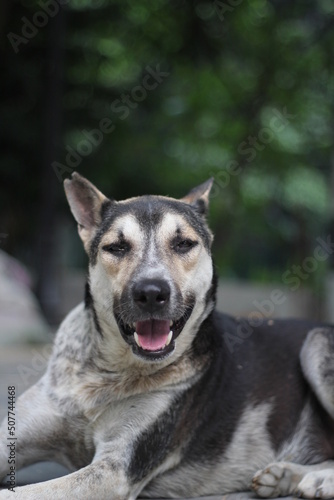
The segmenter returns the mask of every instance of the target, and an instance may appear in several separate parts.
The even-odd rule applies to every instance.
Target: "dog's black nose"
[[[133,296],[134,300],[139,307],[144,310],[152,313],[161,310],[168,302],[170,298],[170,288],[167,282],[163,280],[142,280],[134,285],[133,290]]]

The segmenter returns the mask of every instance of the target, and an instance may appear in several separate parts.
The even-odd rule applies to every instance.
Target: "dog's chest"
[[[168,410],[170,404],[174,396],[167,391],[162,391],[141,395],[132,396],[122,400],[110,403],[103,413],[93,425],[93,437],[97,452],[110,446],[114,449],[118,449],[117,454],[124,457],[125,450],[131,451],[132,445],[139,436],[148,431],[157,419]]]

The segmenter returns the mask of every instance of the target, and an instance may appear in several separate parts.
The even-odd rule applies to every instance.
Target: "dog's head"
[[[71,179],[65,180],[65,190],[73,214],[78,224],[79,233],[89,258],[89,274],[90,290],[97,319],[100,324],[103,335],[113,336],[114,341],[131,351],[136,359],[158,362],[176,353],[181,354],[189,347],[202,322],[212,310],[214,302],[213,268],[211,254],[212,236],[205,219],[212,179],[194,189],[185,197],[179,200],[161,196],[144,196],[117,202],[107,198],[86,179],[74,172]]]

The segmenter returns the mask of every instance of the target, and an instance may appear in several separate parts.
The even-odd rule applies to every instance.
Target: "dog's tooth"
[[[135,330],[136,326],[136,322],[133,322],[132,325],[132,326]]]
[[[171,319],[170,322],[170,328],[173,324],[173,321]]]
[[[173,336],[173,332],[171,331],[170,331],[168,336],[167,339],[167,340],[165,345],[168,346],[171,342]]]
[[[134,338],[136,343],[140,348],[141,346],[139,340],[139,338],[137,332],[134,332]]]

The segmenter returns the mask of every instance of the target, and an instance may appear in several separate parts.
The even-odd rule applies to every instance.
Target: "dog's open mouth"
[[[141,348],[147,351],[158,351],[165,348],[171,343],[173,336],[173,332],[171,329],[173,325],[173,321],[167,320],[152,319],[150,320],[138,321],[133,325],[135,329],[134,338],[137,345]]]
[[[125,340],[132,346],[133,352],[143,358],[153,360],[160,360],[172,353],[175,347],[175,340],[183,329],[192,312],[193,307],[189,307],[183,316],[177,320],[151,318],[146,320],[140,320],[136,321],[131,324],[124,323],[120,317],[116,317],[120,330]]]

